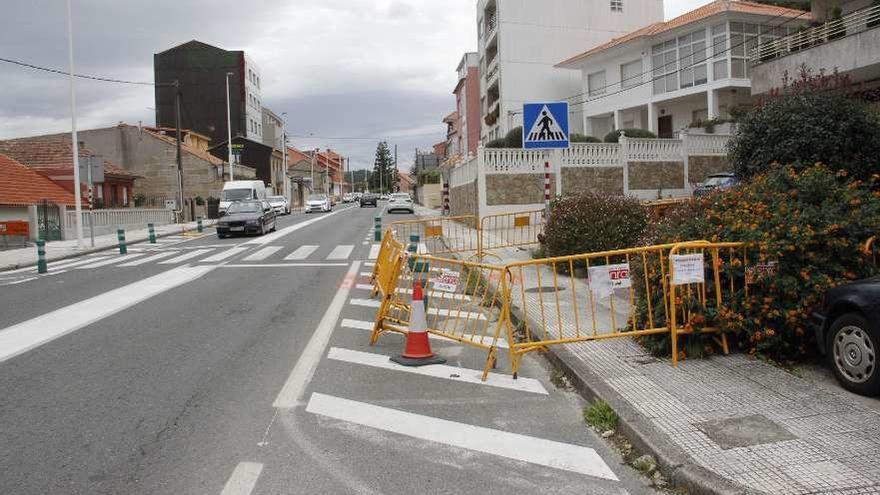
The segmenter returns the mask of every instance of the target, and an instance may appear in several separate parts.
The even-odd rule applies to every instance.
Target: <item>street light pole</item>
[[[71,110],[71,126],[72,158],[74,181],[75,209],[75,222],[78,248],[83,248],[83,237],[82,214],[80,180],[78,138],[77,133],[75,91],[74,86],[74,69],[71,0],[67,0],[69,55],[69,75]]]
[[[229,76],[235,75],[233,72],[227,72],[226,75],[227,108],[227,122],[228,138],[227,145],[229,169],[229,179],[230,181],[234,180],[234,171],[231,135],[231,112]]]
[[[283,167],[282,175],[284,182],[284,194],[289,203],[291,199],[290,196],[290,187],[289,180],[287,176],[287,156],[286,141],[287,143],[286,134],[286,122],[284,118],[287,114],[287,112],[282,112],[282,141]]]

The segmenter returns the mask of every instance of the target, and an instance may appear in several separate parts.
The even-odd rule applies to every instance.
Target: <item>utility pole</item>
[[[74,178],[75,212],[75,222],[78,248],[83,248],[83,235],[82,214],[80,180],[78,140],[76,118],[76,108],[74,82],[74,67],[73,48],[72,19],[71,0],[67,0],[69,55],[69,75],[71,107],[71,125],[72,159]]]
[[[392,177],[396,180],[398,177],[398,163],[397,158],[398,146],[399,145],[395,144],[394,151],[394,177]],[[395,191],[390,191],[393,192],[397,192]],[[392,185],[393,183],[394,181],[392,181]]]
[[[176,156],[178,179],[179,201],[178,207],[181,214],[181,218],[185,218],[184,211],[183,177],[181,146],[181,120],[180,116],[181,94],[179,80],[175,80],[173,84],[175,91],[175,114],[176,136]]]
[[[227,146],[229,169],[230,167],[229,176],[229,180],[234,181],[234,169],[231,135],[231,115],[230,90],[229,77],[234,76],[234,72],[226,72],[226,79],[227,103],[227,125],[228,135]]]
[[[286,123],[284,117],[288,114],[284,111],[282,114],[282,138],[281,148],[283,156],[283,165],[282,177],[284,182],[283,193],[289,204],[291,200],[290,195],[290,188],[289,179],[287,176],[287,156],[286,141],[287,143],[286,134]]]
[[[314,178],[314,171],[315,163],[317,156],[318,149],[316,148],[312,154],[310,166],[311,166],[310,173],[310,178],[311,182],[310,185],[311,193],[314,193],[316,188]]]

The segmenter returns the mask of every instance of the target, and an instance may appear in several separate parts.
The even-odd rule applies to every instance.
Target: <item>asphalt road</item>
[[[56,264],[42,277],[29,270],[0,273],[0,422],[0,493],[166,493],[170,494],[329,493],[647,493],[644,482],[583,424],[579,398],[548,383],[549,370],[540,358],[526,358],[517,384],[505,374],[506,362],[499,363],[498,381],[491,385],[462,381],[469,369],[481,369],[484,353],[458,344],[432,341],[433,349],[448,359],[447,367],[430,376],[388,366],[386,358],[402,351],[403,338],[387,334],[372,348],[362,327],[375,317],[367,285],[371,251],[375,253],[370,232],[376,210],[340,206],[331,214],[281,217],[277,232],[263,237],[219,239],[209,231],[202,237],[163,239],[161,245],[135,244],[124,259],[111,251]],[[410,217],[385,214],[385,221]]]

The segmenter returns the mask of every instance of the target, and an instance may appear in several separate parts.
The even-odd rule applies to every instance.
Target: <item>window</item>
[[[712,39],[713,75],[714,80],[724,79],[728,77],[727,62],[727,27],[725,23],[721,23],[711,27]]]
[[[642,80],[642,59],[637,60],[620,65],[621,79],[621,88],[626,88],[638,85]]]
[[[744,79],[749,77],[749,65],[748,60],[750,49],[756,48],[758,41],[758,25],[738,22],[730,22],[730,39],[731,77],[734,78]]]
[[[678,83],[676,39],[652,46],[652,62],[653,94],[660,94],[666,92],[674,91],[678,89]]]
[[[588,75],[588,92],[589,96],[594,96],[604,94],[606,90],[606,82],[605,71],[601,71]]]
[[[622,12],[623,10],[623,0],[610,0],[610,8],[612,12]]]
[[[707,83],[707,74],[705,62],[706,58],[706,53],[705,30],[699,30],[678,38],[678,49],[680,73],[680,87],[683,88],[695,86]]]

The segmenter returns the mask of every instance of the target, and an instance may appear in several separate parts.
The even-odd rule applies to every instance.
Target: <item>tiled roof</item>
[[[5,140],[0,141],[0,152],[7,155],[23,165],[31,169],[44,171],[59,170],[72,170],[71,138],[69,134],[64,133]],[[104,164],[105,175],[120,178],[138,178],[139,176],[105,159]],[[79,147],[78,154],[80,158],[85,158],[98,155],[85,147]]]
[[[215,156],[208,152],[189,145],[185,143],[181,143],[181,151],[192,155],[202,159],[214,165],[221,165],[227,162]],[[165,142],[176,146],[176,138],[165,135],[160,132],[161,128],[157,128],[143,127],[144,131],[156,138]]]
[[[455,122],[459,119],[459,115],[458,111],[453,111],[441,120],[445,123],[451,123]]]
[[[704,19],[716,14],[726,11],[774,17],[787,17],[791,18],[800,17],[806,20],[810,18],[809,14],[805,15],[804,11],[771,5],[739,0],[717,0],[668,21],[651,24],[618,38],[614,38],[583,53],[566,60],[556,65],[556,67],[565,67],[573,63],[611,48],[639,38],[655,35]]]
[[[46,198],[55,203],[71,206],[75,204],[75,195],[49,179],[30,169],[13,159],[3,154],[0,154],[0,200],[0,205],[27,205],[34,204]]]

